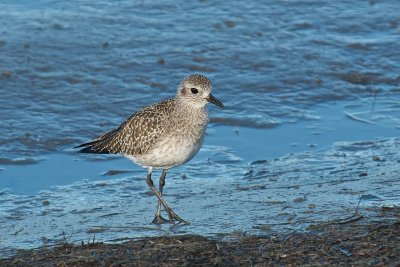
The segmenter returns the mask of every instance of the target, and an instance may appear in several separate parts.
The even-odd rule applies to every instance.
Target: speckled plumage
[[[168,117],[173,113],[174,107],[174,99],[169,99],[146,107],[136,112],[117,128],[99,137],[91,142],[81,145],[87,147],[81,151],[83,152],[92,153],[102,153],[119,154],[137,156],[145,154],[162,134],[168,129]]]
[[[166,169],[183,164],[192,159],[199,150],[203,142],[208,120],[208,115],[205,107],[208,102],[223,107],[222,103],[211,95],[212,86],[210,81],[204,75],[194,74],[182,80],[178,87],[176,97],[172,99],[165,100],[143,108],[135,113],[117,128],[89,142],[77,147],[84,147],[79,152],[90,153],[100,153],[121,154],[140,165],[148,167],[148,184],[159,199],[159,206],[156,218],[160,218],[160,204],[164,205],[170,219],[185,222],[170,209],[162,198],[162,187],[164,182]],[[158,168],[163,170],[163,175],[160,179],[160,192],[155,191],[151,179],[152,168]]]

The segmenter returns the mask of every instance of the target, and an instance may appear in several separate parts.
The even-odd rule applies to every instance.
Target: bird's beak
[[[222,108],[224,107],[223,103],[217,99],[211,94],[205,99],[208,101],[208,102],[216,105]]]

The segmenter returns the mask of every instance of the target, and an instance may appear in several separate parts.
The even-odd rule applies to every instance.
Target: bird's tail
[[[115,129],[99,137],[92,141],[85,143],[84,143],[73,148],[83,148],[77,152],[84,153],[107,154],[109,154],[113,153],[110,148],[110,143],[111,145],[112,141],[118,130],[119,129]]]

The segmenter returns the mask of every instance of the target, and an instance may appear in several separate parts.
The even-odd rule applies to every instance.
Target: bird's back
[[[143,155],[156,143],[158,138],[168,131],[169,125],[169,119],[174,112],[175,106],[175,99],[169,99],[144,108],[135,113],[117,128],[101,136],[90,142],[83,144],[77,147],[83,147],[79,152],[88,153],[111,154],[138,155]]]

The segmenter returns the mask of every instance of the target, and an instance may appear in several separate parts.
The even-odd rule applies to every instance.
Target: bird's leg
[[[168,205],[162,197],[160,193],[155,188],[153,182],[151,178],[152,169],[150,167],[149,169],[146,181],[148,185],[152,191],[157,197],[159,201],[166,211],[169,217],[169,222],[174,224],[175,222],[176,220],[185,224],[189,224],[189,223],[178,216]]]
[[[162,205],[160,200],[158,200],[157,209],[154,219],[153,219],[152,223],[156,224],[160,224],[168,222],[168,220],[162,217],[160,213],[161,213],[161,205]],[[162,196],[163,188],[165,184],[166,170],[163,170],[159,180],[159,190],[160,196]]]

